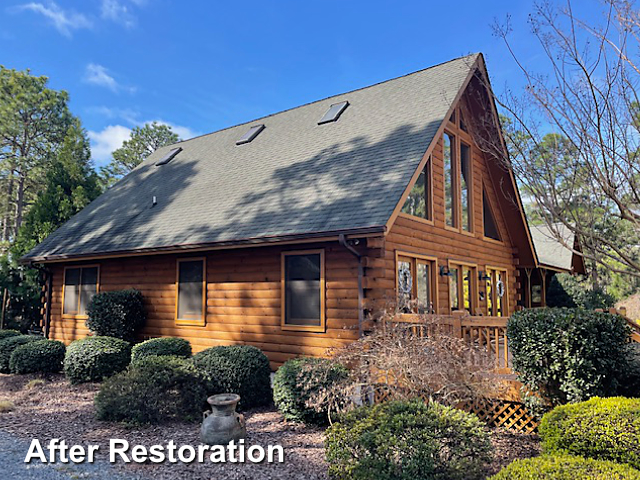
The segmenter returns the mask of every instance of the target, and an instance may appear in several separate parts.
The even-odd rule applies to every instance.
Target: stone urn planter
[[[228,445],[232,440],[236,442],[240,439],[246,436],[245,420],[243,415],[236,412],[236,407],[240,399],[240,395],[228,393],[211,396],[207,400],[213,410],[204,412],[201,430],[201,439],[204,444],[211,445]]]

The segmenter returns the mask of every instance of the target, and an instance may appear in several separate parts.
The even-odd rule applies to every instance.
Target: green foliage
[[[21,334],[18,330],[8,329],[2,329],[4,330],[0,330],[0,340],[14,336],[17,336]]]
[[[596,397],[584,402],[559,406],[544,415],[539,427],[544,452],[551,454],[569,454],[629,464],[636,468],[640,468],[640,399],[628,399],[623,397],[601,398]]]
[[[492,448],[489,435],[478,418],[474,415],[433,402],[428,404],[418,400],[407,402],[389,402],[370,407],[361,407],[345,414],[327,430],[325,443],[330,476],[337,479],[422,480],[468,480],[481,478],[484,469],[491,458]]]
[[[614,306],[616,299],[614,296],[606,292],[602,287],[593,285],[591,280],[566,274],[556,274],[552,279],[549,285],[547,293],[547,303],[549,307],[566,307],[571,308],[580,307],[587,310],[602,309],[606,310]]]
[[[270,379],[271,370],[269,360],[261,350],[253,346],[243,345],[234,345],[209,348],[196,354],[193,358],[195,366],[207,376],[211,382],[210,394],[233,393],[240,395],[239,408],[245,409],[268,404],[272,398]]]
[[[63,342],[51,340],[43,339],[34,342],[30,342],[17,347],[13,352],[10,358],[10,372],[16,374],[39,373],[56,373],[62,370],[66,347]]]
[[[100,381],[125,369],[130,362],[131,348],[128,342],[114,337],[96,336],[74,341],[67,348],[64,363],[64,372],[67,378],[73,384],[96,381]]]
[[[0,341],[0,373],[10,373],[10,361],[12,353],[20,346],[31,342],[35,342],[43,339],[43,337],[32,335],[20,335],[16,336],[10,336]]]
[[[541,397],[546,405],[551,406],[585,400],[594,396],[608,396],[617,394],[625,370],[628,365],[628,351],[629,329],[623,317],[579,309],[546,309],[530,309],[517,312],[509,319],[507,329],[509,344],[513,357],[513,368],[518,374],[518,378],[531,391]]]
[[[97,335],[114,337],[126,340],[133,341],[136,331],[146,322],[146,311],[144,306],[142,293],[137,290],[124,290],[96,293],[88,307],[88,318],[86,322],[88,328]]]
[[[544,456],[521,460],[517,460],[504,468],[497,474],[489,478],[489,480],[640,480],[640,471],[629,466],[612,462],[564,455],[562,456]]]
[[[125,371],[105,381],[95,399],[95,403],[97,418],[104,420],[137,423],[158,423],[173,420],[181,420],[192,421],[201,419],[202,413],[206,408],[207,390],[207,378],[197,370],[189,360],[167,356],[150,356],[139,360]]]
[[[103,168],[102,173],[108,184],[113,183],[130,172],[156,150],[161,147],[175,143],[180,140],[179,136],[173,132],[170,126],[155,122],[148,123],[141,127],[134,127],[130,135],[130,139],[125,141],[121,147],[112,153],[113,158],[107,167]]]
[[[136,363],[149,356],[174,356],[186,358],[191,357],[192,352],[191,345],[188,341],[182,338],[174,337],[164,337],[160,338],[154,338],[135,345],[132,349],[131,363]]]
[[[323,388],[327,388],[336,382],[339,382],[348,378],[348,371],[345,367],[330,360],[314,358],[296,358],[287,361],[276,371],[273,386],[273,394],[275,405],[286,419],[311,424],[324,425],[328,423],[328,407],[314,408],[308,405],[314,393]]]

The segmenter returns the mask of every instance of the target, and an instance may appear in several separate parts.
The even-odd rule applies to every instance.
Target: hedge
[[[360,407],[344,415],[326,431],[325,445],[330,477],[338,479],[422,480],[469,480],[481,478],[491,457],[492,448],[489,435],[484,426],[476,416],[450,407],[446,407],[434,402],[428,404],[419,400],[405,402],[389,402],[370,407]]]
[[[146,313],[141,292],[129,288],[129,290],[114,291],[97,293],[92,299],[87,309],[88,317],[86,323],[88,328],[95,334],[99,336],[108,336],[133,341],[137,330],[146,322]]]
[[[175,337],[164,337],[160,338],[154,338],[135,345],[132,349],[131,363],[135,363],[149,356],[173,356],[187,358],[191,357],[192,351],[191,345],[186,339]]]
[[[1,330],[0,331],[0,340],[14,336],[22,335],[21,334],[21,332],[17,330],[9,329],[3,329]]]
[[[129,343],[123,340],[111,337],[97,336],[74,341],[67,348],[64,363],[64,373],[72,384],[95,381],[100,381],[125,369],[130,362],[131,348]]]
[[[640,399],[629,399],[621,397],[601,398],[597,397],[585,402],[557,407],[543,416],[539,429],[544,453],[568,454],[626,463],[636,468],[640,468]]]
[[[238,406],[242,409],[265,405],[271,402],[272,397],[270,376],[271,372],[269,360],[261,350],[253,346],[243,345],[213,347],[199,352],[193,357],[194,365],[207,376],[210,382],[210,394],[227,393],[237,393],[241,398]]]
[[[10,373],[10,362],[11,356],[15,349],[22,345],[26,344],[26,343],[39,341],[44,338],[40,336],[28,335],[16,335],[7,337],[0,341],[0,373]]]
[[[10,372],[16,374],[39,373],[56,373],[62,371],[66,348],[63,342],[51,340],[42,339],[37,341],[24,344],[17,347],[13,352],[10,358]]]
[[[517,460],[504,468],[497,474],[489,478],[489,480],[640,480],[640,471],[629,466],[609,461],[596,460],[573,456],[543,456],[527,459]]]
[[[571,402],[583,401],[595,396],[611,396],[617,394],[629,364],[628,343],[630,331],[624,319],[620,316],[579,309],[553,308],[521,310],[508,319],[507,335],[513,359],[513,368],[518,374],[519,380],[531,391],[541,396],[545,403],[551,407]]]
[[[330,360],[315,358],[296,358],[287,361],[276,371],[273,386],[273,394],[275,405],[287,420],[298,421],[310,424],[325,425],[329,420],[327,407],[320,410],[308,407],[307,402],[315,392],[348,378],[348,371],[345,367]]]
[[[199,421],[206,408],[207,390],[207,378],[199,372],[189,360],[170,356],[150,356],[139,360],[125,371],[114,376],[105,381],[95,399],[96,412],[98,419],[136,423],[157,423],[174,420]]]

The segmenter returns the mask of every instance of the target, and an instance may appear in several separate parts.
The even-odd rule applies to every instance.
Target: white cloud
[[[41,15],[48,19],[59,32],[65,36],[70,37],[73,30],[92,27],[92,23],[85,15],[71,11],[66,11],[62,9],[54,2],[50,2],[46,5],[42,3],[31,2],[17,7],[17,10],[28,10]]]
[[[88,131],[88,135],[91,142],[91,148],[92,158],[97,166],[105,166],[111,159],[111,153],[115,150],[121,147],[124,141],[130,139],[130,134],[132,129],[121,125],[110,125],[99,131]],[[157,123],[170,126],[177,135],[183,140],[189,139],[199,135],[199,133],[185,126],[176,125],[162,120],[155,120]],[[152,123],[154,120],[144,122],[137,122],[141,126],[147,123]]]
[[[124,141],[130,138],[131,129],[121,125],[110,125],[98,132],[89,130],[88,134],[91,144],[91,148],[92,158],[98,167],[105,165],[110,161],[112,152],[121,147]]]
[[[123,90],[131,93],[135,93],[135,88],[121,85],[115,79],[109,72],[107,68],[98,64],[91,63],[87,65],[85,72],[84,79],[87,83],[89,83],[107,88],[116,93]]]
[[[102,0],[101,11],[101,17],[104,19],[110,20],[120,24],[128,28],[130,28],[134,26],[136,22],[136,18],[131,12],[128,6],[124,2],[117,0]]]

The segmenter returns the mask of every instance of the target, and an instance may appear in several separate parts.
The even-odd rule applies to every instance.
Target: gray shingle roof
[[[23,260],[38,260],[190,245],[204,245],[253,239],[258,241],[276,237],[317,234],[380,227],[386,223],[478,56],[474,54],[379,84],[332,97],[179,143],[183,150],[169,163],[158,168],[154,164],[174,146],[159,149],[128,175],[71,219],[25,256]],[[331,104],[345,100],[350,104],[336,123],[317,124]],[[261,123],[266,127],[251,143],[236,146],[236,142],[253,125]],[[155,195],[158,204],[151,204]]]
[[[560,224],[555,224],[552,230],[546,225],[531,226],[531,231],[533,243],[541,266],[547,266],[568,271],[572,271],[573,261],[573,251],[564,245],[574,246],[575,234],[564,225]],[[559,235],[562,240],[561,242],[556,235]]]

